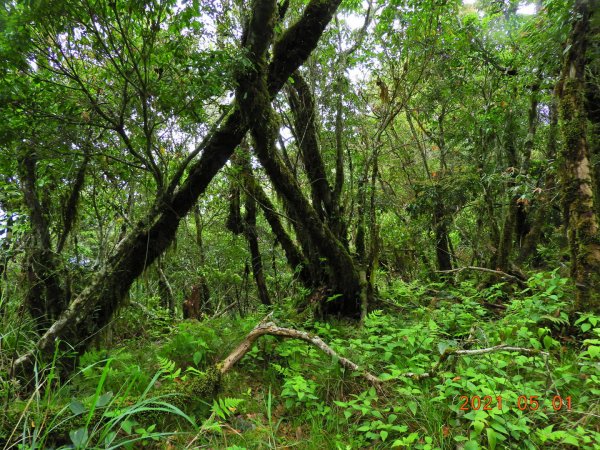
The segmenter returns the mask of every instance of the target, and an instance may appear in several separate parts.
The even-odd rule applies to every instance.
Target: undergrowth
[[[117,346],[89,351],[80,358],[78,371],[68,380],[60,380],[52,364],[38,368],[34,393],[22,395],[7,375],[7,365],[3,361],[0,383],[3,413],[0,436],[6,448],[201,448],[256,449],[260,448],[351,449],[357,448],[476,449],[600,448],[600,318],[593,315],[568,316],[571,293],[566,280],[553,272],[536,274],[521,291],[502,283],[479,289],[472,282],[416,284],[397,282],[380,289],[384,309],[370,311],[362,327],[346,322],[321,322],[290,315],[290,307],[274,311],[274,319],[279,325],[303,329],[322,337],[336,352],[384,380],[383,390],[367,384],[363,378],[342,368],[337,361],[304,342],[266,337],[259,339],[231,373],[220,379],[213,368],[262,319],[263,311],[243,318],[223,318],[201,322],[182,321],[166,327],[163,320],[146,323],[144,335],[116,338]],[[6,345],[27,348],[11,331]],[[527,351],[497,348],[484,353],[479,351],[502,345]]]

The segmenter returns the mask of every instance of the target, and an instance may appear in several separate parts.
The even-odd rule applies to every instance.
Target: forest
[[[0,447],[4,449],[453,449],[600,449],[600,1],[587,0],[5,0],[0,8]]]

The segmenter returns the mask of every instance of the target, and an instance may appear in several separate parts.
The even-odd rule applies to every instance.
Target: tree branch
[[[449,273],[460,272],[464,270],[470,270],[479,271],[483,272],[490,273],[503,277],[518,284],[521,288],[526,288],[527,284],[520,278],[502,271],[487,268],[471,266],[467,266],[448,270],[437,270],[436,273]]]
[[[337,359],[341,366],[352,371],[360,373],[362,377],[381,390],[382,380],[367,371],[365,371],[355,363],[346,358],[339,355],[319,337],[303,331],[287,328],[279,327],[273,322],[265,322],[263,321],[254,328],[246,337],[218,366],[219,370],[223,374],[230,370],[252,347],[253,343],[260,337],[266,335],[302,340],[316,347],[328,355]]]

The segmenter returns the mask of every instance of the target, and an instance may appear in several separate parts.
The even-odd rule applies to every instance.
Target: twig
[[[223,310],[219,311],[216,312],[212,317],[212,319],[215,319],[223,315],[231,309],[236,305],[236,302],[234,302],[224,308]]]
[[[443,364],[447,361],[450,356],[473,356],[486,354],[501,351],[510,351],[533,355],[539,355],[543,356],[546,367],[548,366],[548,361],[549,353],[540,350],[518,347],[514,347],[502,344],[493,347],[478,349],[461,350],[451,349],[447,349],[443,352],[438,361],[432,368],[431,371],[421,374],[417,374],[410,372],[400,375],[401,377],[410,378],[418,381],[419,380],[432,377],[436,375]]]
[[[513,347],[502,344],[493,347],[478,349],[461,350],[451,349],[446,349],[441,355],[439,360],[432,369],[432,373],[436,373],[442,364],[451,356],[470,356],[486,354],[501,351],[510,351],[533,355],[543,355],[545,362],[549,355],[548,353],[540,350],[518,347]]]
[[[482,267],[470,266],[463,267],[447,270],[437,270],[436,273],[457,273],[466,270],[470,270],[479,271],[483,272],[490,273],[501,276],[510,280],[518,284],[521,288],[526,288],[527,284],[520,278],[502,271]]]

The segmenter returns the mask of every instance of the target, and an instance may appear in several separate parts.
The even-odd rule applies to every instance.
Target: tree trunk
[[[304,196],[296,180],[280,159],[275,147],[279,126],[269,100],[264,66],[266,47],[258,46],[251,50],[253,56],[251,60],[257,70],[239,79],[240,108],[244,118],[250,125],[256,154],[275,188],[284,198],[287,206],[301,221],[314,245],[322,256],[326,257],[329,270],[329,286],[334,292],[343,295],[338,300],[324,302],[323,309],[324,314],[338,314],[348,317],[360,318],[359,283],[358,272],[351,257],[342,244],[330,230]],[[255,18],[264,13],[260,26],[260,31],[255,30],[257,35],[270,32],[267,25],[274,19],[267,14],[269,0],[264,0],[262,6],[255,9]],[[253,95],[242,96],[242,92],[252,92]],[[251,31],[248,35],[248,41],[253,42]],[[249,30],[253,30],[253,22]]]
[[[109,322],[133,282],[157,257],[163,253],[174,238],[180,220],[190,211],[215,175],[225,164],[241,141],[248,128],[238,109],[234,108],[232,112],[206,143],[200,159],[190,167],[186,180],[171,196],[161,199],[148,214],[120,243],[93,280],[72,302],[68,308],[37,342],[34,350],[23,355],[14,362],[11,372],[27,377],[32,375],[36,351],[44,358],[52,357],[57,340],[67,343],[70,347],[81,351],[89,342],[88,337]],[[306,7],[301,18],[287,29],[273,47],[273,56],[268,68],[267,86],[269,98],[273,98],[290,76],[308,57],[315,47],[322,33],[339,5],[340,0],[312,0]]]
[[[591,160],[595,162],[592,176],[594,187],[594,191],[596,212],[600,217],[600,110],[600,22],[597,19],[590,24],[591,28],[590,33],[591,38],[596,44],[590,46],[588,51],[585,90],[586,109],[591,128],[590,151]],[[598,1],[596,0],[596,9],[598,6]]]
[[[244,182],[249,192],[256,200],[260,206],[267,221],[277,241],[282,247],[288,263],[291,269],[298,272],[300,281],[307,287],[312,288],[318,287],[319,283],[319,278],[312,276],[309,265],[301,251],[285,230],[275,207],[251,172],[244,172],[245,181]]]
[[[251,262],[252,270],[256,285],[260,301],[265,305],[272,305],[268,291],[265,278],[258,240],[258,236],[256,228],[256,200],[250,193],[246,193],[245,200],[244,232],[249,248],[251,256]],[[247,164],[249,167],[249,160]]]
[[[564,207],[566,214],[566,224],[571,254],[571,275],[576,286],[575,310],[600,312],[600,247],[598,221],[594,204],[589,145],[587,137],[587,118],[584,101],[584,79],[586,63],[586,53],[591,13],[590,0],[578,0],[575,4],[576,17],[571,33],[559,87],[560,109],[560,123],[564,141],[561,153],[562,160],[561,179]]]
[[[556,174],[554,166],[549,167],[544,175],[539,198],[536,202],[536,208],[527,233],[524,237],[519,256],[519,262],[522,262],[529,258],[535,251],[536,247],[542,236],[543,227],[548,218],[548,212],[552,206],[552,194],[556,186]],[[558,126],[558,108],[556,92],[554,92],[551,100],[549,114],[549,126],[548,139],[545,158],[549,161],[554,161],[556,157]]]
[[[537,109],[538,103],[539,79],[532,88],[530,106],[528,112],[528,130],[523,146],[523,154],[521,163],[519,168],[515,142],[516,137],[515,120],[513,113],[509,113],[509,124],[507,128],[507,150],[511,173],[511,178],[508,186],[513,189],[517,187],[515,178],[517,174],[525,175],[529,172],[530,162],[538,121]],[[516,235],[517,234],[519,246],[527,232],[525,204],[518,194],[511,195],[499,245],[495,267],[505,272],[509,271],[509,262]]]
[[[42,203],[39,198],[36,185],[37,181],[37,159],[34,151],[28,151],[21,162],[21,183],[26,205],[29,211],[29,217],[33,234],[26,262],[26,267],[29,288],[25,302],[30,314],[34,320],[38,332],[45,332],[52,322],[57,319],[67,306],[66,296],[59,279],[59,266],[52,246],[49,226]]]
[[[172,288],[165,273],[163,269],[163,263],[162,258],[158,258],[157,265],[157,272],[159,276],[158,284],[159,288],[160,302],[161,306],[169,311],[172,316],[174,316],[175,310],[175,299]]]
[[[436,257],[438,270],[443,271],[452,269],[452,263],[450,245],[447,226],[444,216],[440,217],[439,210],[437,207],[434,213],[436,249]]]
[[[199,279],[196,285],[199,289],[200,295],[199,302],[200,300],[199,310],[209,313],[213,310],[210,301],[210,292],[208,282],[205,275],[205,252],[202,235],[203,227],[198,204],[197,202],[194,207],[194,219],[196,230],[196,242],[199,252],[199,265],[201,273],[200,274]]]

